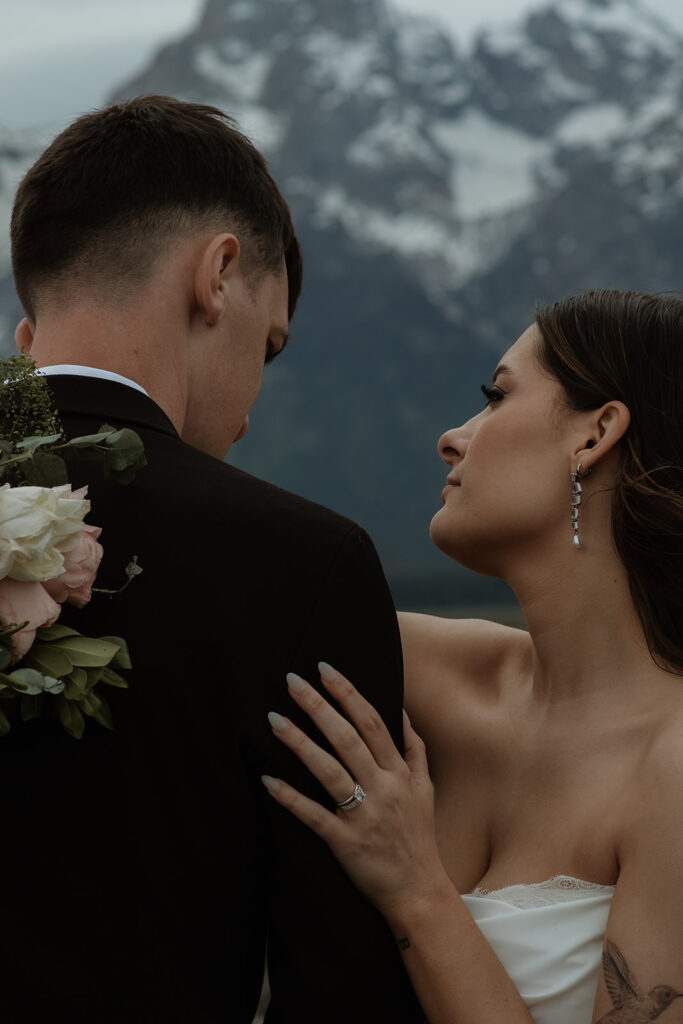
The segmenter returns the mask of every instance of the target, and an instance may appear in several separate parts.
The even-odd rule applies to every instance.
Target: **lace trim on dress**
[[[524,883],[507,886],[499,889],[489,889],[477,886],[469,895],[494,898],[521,908],[538,907],[562,903],[597,895],[613,895],[615,887],[611,885],[604,885],[565,875],[558,875],[544,881],[535,883]]]

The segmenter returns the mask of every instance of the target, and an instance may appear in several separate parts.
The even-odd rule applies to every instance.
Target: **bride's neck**
[[[645,678],[667,675],[652,661],[638,615],[632,600],[626,570],[614,551],[601,554],[572,550],[574,560],[560,567],[547,564],[528,568],[513,586],[521,605],[533,645],[533,700],[542,705],[555,705],[579,701],[592,704],[605,703],[618,694],[621,700],[632,698],[639,702],[647,688],[643,686]]]

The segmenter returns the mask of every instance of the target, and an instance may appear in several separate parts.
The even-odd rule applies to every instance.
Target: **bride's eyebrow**
[[[499,364],[493,374],[493,382],[495,382],[499,375],[506,374],[512,374],[513,372],[510,367],[505,364]]]

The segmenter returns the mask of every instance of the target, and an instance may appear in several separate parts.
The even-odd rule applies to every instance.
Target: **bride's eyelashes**
[[[502,400],[506,393],[499,386],[491,386],[484,384],[481,385],[481,390],[487,400],[487,406]]]

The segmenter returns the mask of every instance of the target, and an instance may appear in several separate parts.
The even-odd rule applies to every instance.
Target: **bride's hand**
[[[322,749],[289,720],[272,712],[268,717],[275,736],[293,751],[339,804],[351,797],[358,782],[367,798],[349,810],[331,812],[279,779],[262,778],[272,797],[321,837],[365,896],[386,916],[410,903],[434,899],[443,888],[452,888],[438,853],[435,836],[433,788],[429,775],[424,745],[404,714],[405,759],[401,756],[379,714],[343,676],[322,662],[319,667],[325,688],[346,713],[353,724],[336,711],[313,687],[292,673],[287,678],[290,695],[327,738],[344,764]]]

